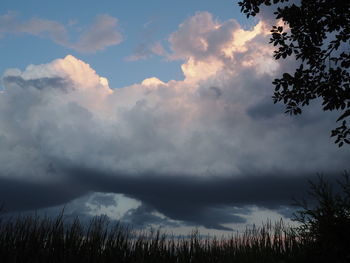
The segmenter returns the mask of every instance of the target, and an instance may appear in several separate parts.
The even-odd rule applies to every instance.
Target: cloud
[[[122,40],[122,34],[117,30],[118,20],[111,16],[105,14],[103,15],[98,15],[96,18],[94,23],[81,35],[76,43],[72,44],[72,48],[78,51],[83,52],[89,53],[90,52],[94,52],[98,50],[103,50],[107,47],[119,44]]]
[[[65,25],[55,21],[38,18],[32,18],[25,21],[21,21],[16,13],[12,12],[0,16],[0,35],[13,34],[28,34],[53,40],[56,43],[62,46],[73,49],[79,52],[86,53],[92,53],[99,50],[103,50],[108,47],[119,44],[122,40],[122,36],[118,29],[118,20],[115,18],[106,14],[97,16],[93,24],[81,34],[76,42],[71,42],[69,39],[69,33]]]
[[[210,13],[197,13],[182,24],[170,38],[172,59],[184,59],[182,67],[184,80],[164,82],[153,76],[140,83],[119,89],[110,89],[107,79],[101,77],[86,63],[70,55],[43,65],[30,65],[23,72],[17,69],[7,70],[2,78],[4,89],[0,97],[0,196],[8,210],[35,209],[64,203],[91,192],[120,193],[142,202],[142,207],[131,210],[125,218],[132,222],[137,215],[142,215],[139,224],[148,224],[153,221],[168,224],[172,220],[224,230],[228,229],[225,225],[231,222],[242,223],[245,219],[233,208],[237,207],[248,211],[250,206],[256,205],[281,211],[281,207],[289,204],[293,195],[297,195],[307,187],[306,180],[318,172],[333,176],[348,168],[349,149],[335,147],[328,134],[334,123],[334,114],[320,111],[318,105],[311,105],[301,117],[291,117],[269,104],[271,93],[271,80],[293,64],[282,65],[271,58],[272,50],[267,44],[268,39],[262,22],[252,29],[245,31],[233,19],[225,22],[214,21]],[[195,44],[200,37],[205,45],[205,50]]]
[[[32,18],[26,21],[20,21],[17,13],[13,12],[8,13],[0,16],[0,32],[2,35],[9,34],[28,34],[36,36],[50,38],[55,42],[61,45],[65,46],[68,41],[68,34],[67,30],[64,25],[58,22],[50,20],[37,18]]]
[[[163,56],[167,54],[167,53],[163,46],[160,42],[141,42],[135,49],[132,55],[126,58],[127,61],[135,61],[149,58],[153,55]]]
[[[229,38],[231,37],[230,33],[233,31],[227,30],[226,33],[218,34],[221,39],[213,39],[210,37],[214,32],[214,34],[219,31],[217,30],[220,26],[218,22],[213,20],[213,18],[211,14],[207,12],[198,12],[197,14],[190,18],[180,25],[178,31],[172,33],[169,39],[169,42],[173,51],[172,58],[177,59],[182,58],[186,59],[190,57],[202,58],[206,56],[209,52],[213,52],[217,47],[217,45],[210,45],[209,40],[218,41],[215,43],[222,43],[223,38]],[[232,20],[232,25],[230,22],[230,27],[238,27],[238,23]]]
[[[127,224],[132,225],[133,228],[142,229],[146,229],[155,225],[159,228],[160,227],[176,227],[180,226],[180,224],[161,215],[155,210],[147,205],[143,204],[142,203],[139,207],[128,210],[125,214],[120,220],[122,222],[129,223]]]
[[[161,42],[162,41],[155,41],[155,35],[157,31],[157,24],[152,21],[153,20],[150,21],[144,25],[144,28],[141,35],[141,39],[142,39],[134,49],[133,54],[129,56],[125,59],[128,61],[134,61],[146,59],[155,55],[161,56],[165,56],[167,53],[164,47]]]

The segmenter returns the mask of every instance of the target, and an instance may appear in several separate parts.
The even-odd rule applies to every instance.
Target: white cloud
[[[119,44],[122,40],[122,36],[118,29],[118,20],[115,18],[106,14],[97,16],[93,24],[80,35],[77,42],[71,42],[69,39],[67,27],[59,22],[40,18],[32,18],[26,21],[21,21],[16,13],[11,12],[4,15],[0,15],[0,34],[4,35],[9,34],[28,34],[40,37],[49,38],[58,44],[75,50],[79,52],[86,53],[95,52],[99,50],[103,50],[108,47]],[[74,26],[70,21],[69,26]]]

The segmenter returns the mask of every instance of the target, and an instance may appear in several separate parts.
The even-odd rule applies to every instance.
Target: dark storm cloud
[[[4,205],[7,210],[35,209],[67,202],[90,191],[94,191],[110,193],[120,193],[143,202],[141,206],[128,212],[122,219],[138,227],[154,224],[159,224],[165,226],[174,226],[173,223],[152,213],[158,212],[173,220],[178,220],[190,225],[200,225],[210,228],[222,230],[230,230],[221,224],[229,223],[244,223],[245,219],[241,215],[249,212],[249,206],[256,206],[271,209],[288,216],[292,214],[289,207],[293,202],[293,198],[303,198],[309,187],[307,179],[316,179],[316,175],[306,175],[290,176],[276,173],[275,175],[247,175],[239,178],[229,177],[209,177],[203,178],[187,176],[146,175],[111,175],[101,172],[95,172],[90,169],[67,169],[70,181],[52,184],[33,184],[17,181],[1,179],[0,184],[0,200],[9,200]],[[329,179],[333,180],[333,175],[329,175]],[[103,199],[102,204],[107,202]]]
[[[109,176],[105,174],[95,173],[90,170],[82,170],[79,169],[70,171],[71,175],[77,178],[81,177],[84,178],[85,188],[91,189],[95,191],[121,193],[130,196],[148,203],[158,210],[163,211],[170,210],[167,214],[171,215],[180,214],[184,217],[191,216],[186,213],[197,207],[219,207],[223,205],[232,205],[237,206],[256,205],[263,206],[267,208],[277,208],[282,205],[290,205],[293,197],[300,197],[308,188],[308,179],[316,178],[316,175],[307,175],[303,174],[296,176],[285,175],[277,173],[273,175],[246,175],[239,177],[234,177],[208,176],[204,178],[191,176],[179,175],[174,176],[156,175],[139,176],[135,175],[127,176]]]
[[[272,175],[246,175],[239,178],[229,177],[209,177],[205,178],[186,176],[151,175],[143,176],[121,176],[117,178],[103,174],[98,175],[89,170],[72,170],[72,174],[77,177],[83,176],[88,187],[95,191],[121,193],[141,201],[146,205],[140,210],[145,211],[145,207],[152,208],[172,219],[216,229],[226,230],[221,224],[230,223],[244,223],[245,219],[241,215],[249,211],[248,206],[256,206],[276,210],[285,215],[292,215],[289,207],[294,203],[294,199],[308,198],[307,193],[309,189],[308,180],[316,181],[316,175],[301,174],[292,176],[277,173]],[[329,174],[324,177],[334,183],[336,179],[334,174]],[[234,209],[235,206],[243,209]]]
[[[87,193],[88,193],[88,188],[80,187],[78,183],[70,180],[61,180],[57,182],[32,182],[23,180],[13,179],[9,177],[0,177],[0,203],[2,203],[4,212],[9,212],[27,210],[34,210],[51,206],[60,205],[66,203]]]

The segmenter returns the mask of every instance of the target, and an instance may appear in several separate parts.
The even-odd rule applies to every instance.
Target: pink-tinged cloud
[[[211,14],[207,12],[199,12],[194,16],[188,19],[183,23],[179,27],[178,31],[172,33],[169,39],[170,44],[173,51],[171,58],[176,59],[186,59],[193,56],[199,57],[202,56],[209,52],[208,47],[208,36],[211,34],[209,33],[215,31],[219,26],[218,22],[213,20],[213,18]]]
[[[8,13],[4,15],[0,15],[0,35],[4,36],[7,34],[28,34],[49,39],[62,46],[73,49],[82,53],[92,53],[99,50],[103,50],[108,47],[119,44],[122,40],[122,36],[118,28],[118,20],[112,16],[106,15],[98,15],[93,24],[80,35],[77,42],[70,42],[68,34],[68,30],[66,26],[56,21],[38,18],[32,18],[26,21],[21,21],[16,13]]]

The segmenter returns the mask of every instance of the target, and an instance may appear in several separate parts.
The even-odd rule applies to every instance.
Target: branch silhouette
[[[346,118],[350,117],[350,1],[338,0],[315,0],[311,1],[301,0],[299,4],[291,3],[296,1],[282,0],[245,0],[238,3],[246,17],[253,16],[260,12],[261,5],[269,6],[275,9],[275,20],[283,20],[284,26],[272,26],[270,44],[276,47],[274,54],[275,59],[285,59],[292,56],[299,62],[298,67],[293,74],[286,73],[272,82],[275,87],[273,98],[274,103],[281,102],[286,105],[286,114],[297,115],[302,113],[302,107],[309,105],[310,101],[320,98],[322,102],[323,111],[343,111],[337,121],[342,121],[341,125],[332,130],[331,137],[336,137],[335,143],[340,147],[345,144],[350,144],[350,128],[347,124]]]

